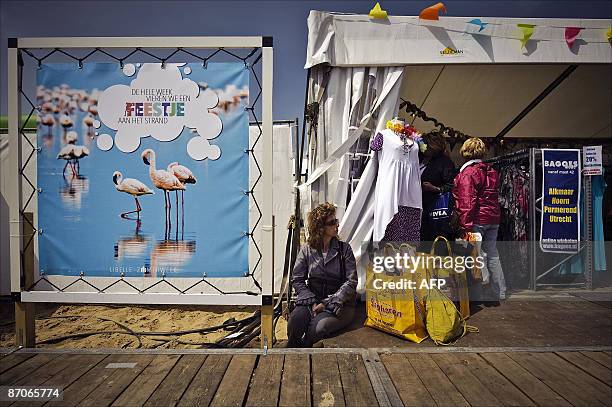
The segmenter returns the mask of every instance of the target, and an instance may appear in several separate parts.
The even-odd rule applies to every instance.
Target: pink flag
[[[565,30],[565,39],[569,49],[571,49],[576,39],[576,38],[582,29],[583,28],[577,27],[566,27]]]

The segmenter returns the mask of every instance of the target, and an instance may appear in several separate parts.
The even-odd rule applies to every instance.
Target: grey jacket
[[[346,276],[342,275],[340,257],[339,253],[340,245],[339,240],[334,237],[330,243],[330,247],[325,259],[323,259],[322,252],[307,245],[303,245],[300,250],[295,263],[292,275],[292,284],[296,291],[298,301],[305,301],[316,297],[307,284],[307,280],[311,277],[320,279],[339,280],[345,280],[340,289],[328,298],[317,298],[317,301],[330,302],[337,302],[343,304],[350,305],[354,304],[356,296],[356,289],[358,281],[357,275],[355,258],[352,249],[348,243],[343,243]]]

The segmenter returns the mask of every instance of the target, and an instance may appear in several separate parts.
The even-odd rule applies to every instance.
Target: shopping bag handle
[[[446,243],[448,254],[450,256],[452,256],[452,252],[451,248],[450,243],[446,237],[442,236],[437,236],[433,242],[432,247],[430,251],[430,255],[435,255],[435,251],[436,243],[440,240],[444,240]]]

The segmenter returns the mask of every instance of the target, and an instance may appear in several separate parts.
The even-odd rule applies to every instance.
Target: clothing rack
[[[529,155],[530,149],[523,149],[518,151],[499,156],[484,160],[485,163],[494,164],[510,164],[521,160],[528,159]]]
[[[523,160],[528,167],[529,187],[530,194],[529,205],[529,239],[530,243],[529,256],[529,273],[531,278],[530,283],[531,289],[535,291],[539,288],[550,286],[580,286],[587,289],[592,289],[592,280],[594,271],[592,242],[593,236],[591,193],[591,177],[582,175],[582,180],[584,199],[583,215],[585,220],[584,240],[580,241],[582,246],[578,253],[570,254],[556,264],[539,274],[537,260],[542,254],[539,248],[539,230],[538,213],[542,213],[539,206],[541,200],[537,193],[538,170],[541,172],[541,148],[529,148],[484,160],[484,162],[494,165],[510,165]],[[584,283],[555,284],[538,282],[542,278],[576,255],[584,255]]]

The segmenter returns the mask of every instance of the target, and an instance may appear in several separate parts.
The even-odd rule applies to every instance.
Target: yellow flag
[[[523,34],[523,38],[521,40],[521,49],[525,47],[527,43],[533,34],[535,25],[529,24],[517,24],[517,25],[521,30]]]
[[[606,33],[606,37],[608,41],[611,41],[612,39],[612,26]]]
[[[383,19],[387,18],[387,12],[381,8],[378,2],[377,2],[373,9],[371,9],[369,13],[369,17],[375,19]]]

